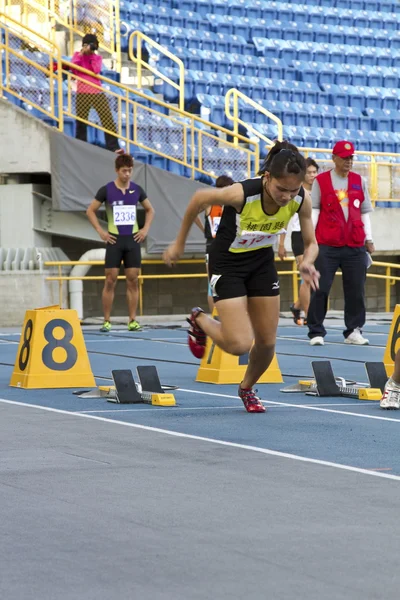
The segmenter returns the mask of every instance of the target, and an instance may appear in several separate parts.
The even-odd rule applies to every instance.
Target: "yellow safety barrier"
[[[71,267],[77,265],[104,266],[104,261],[49,261],[44,263],[46,267],[58,267],[58,275],[45,277],[47,281],[59,281],[59,295],[60,305],[62,305],[63,291],[63,282],[73,280],[104,280],[106,276],[82,276],[76,277],[62,276],[62,267]],[[385,280],[385,312],[390,312],[391,308],[391,289],[394,285],[396,281],[400,281],[400,277],[392,275],[392,269],[400,269],[400,264],[382,262],[380,261],[374,261],[370,269],[383,267],[385,270],[385,275],[367,272],[367,278],[380,279]],[[143,287],[146,280],[206,278],[207,273],[163,274],[157,274],[143,275],[141,270],[139,277],[139,314],[143,316]],[[295,258],[287,257],[282,261],[276,258],[276,263],[287,262],[291,262],[291,268],[287,270],[277,270],[278,276],[292,276],[292,295],[294,303],[298,298],[299,271],[297,269],[297,264]],[[204,259],[182,259],[177,264],[181,265],[185,264],[190,265],[204,265]],[[146,259],[142,261],[142,267],[148,265],[164,265],[163,261],[159,259]],[[120,275],[117,279],[124,280],[126,276]],[[340,277],[343,274],[340,271],[336,273]]]
[[[114,59],[116,71],[120,71],[121,61],[120,32],[119,0],[97,0],[93,2],[78,0],[0,0],[0,12],[4,12],[4,17],[10,17],[21,25],[21,31],[25,28],[29,28],[31,41],[35,42],[38,34],[55,43],[57,31],[64,30],[68,35],[70,47],[72,49],[75,38],[83,37],[86,33],[92,33],[97,35],[99,42],[100,49],[110,55]]]

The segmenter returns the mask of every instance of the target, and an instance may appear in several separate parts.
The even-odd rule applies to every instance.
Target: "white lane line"
[[[261,400],[264,404],[297,408],[301,408],[301,409],[318,411],[339,414],[347,416],[352,416],[360,418],[365,418],[375,420],[379,420],[400,423],[400,418],[398,419],[388,417],[371,415],[360,414],[347,411],[342,411],[322,408],[315,406],[311,406],[307,404],[297,404],[285,403],[277,401],[269,401]],[[207,395],[219,397],[230,398],[237,398],[237,396],[194,390],[189,389],[179,388],[181,392],[182,391],[197,394]]]
[[[195,407],[183,407],[178,405],[173,408],[174,411],[178,410],[185,411],[199,411],[212,410],[229,409],[242,408],[241,403],[233,406],[217,406]],[[157,407],[125,409],[119,409],[118,412],[151,412],[154,414],[161,411],[167,411],[171,412],[171,407],[167,408]],[[99,410],[80,410],[75,412],[88,414],[109,413],[115,414],[116,410],[115,409]],[[357,406],[359,405],[354,403],[352,404],[311,404],[306,406]],[[274,406],[273,402],[269,408],[287,408],[285,407],[275,406]]]
[[[355,473],[397,481],[400,481],[400,476],[370,470],[339,463],[310,458],[298,455],[286,453],[260,447],[247,445],[194,435],[142,425],[91,415],[67,411],[38,405],[34,405],[3,399],[0,398],[0,402],[6,404],[55,413],[78,418],[84,418],[98,421],[114,425],[122,425],[122,426],[183,439],[195,440],[227,447],[251,451],[266,455],[293,460],[301,462],[330,467]]]

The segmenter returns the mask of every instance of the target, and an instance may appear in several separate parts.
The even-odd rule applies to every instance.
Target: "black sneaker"
[[[296,325],[302,326],[304,324],[304,320],[301,316],[301,312],[300,309],[295,308],[294,304],[290,304],[290,309],[293,315],[293,320]]]

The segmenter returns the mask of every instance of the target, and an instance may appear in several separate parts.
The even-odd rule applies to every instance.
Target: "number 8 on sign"
[[[27,311],[17,353],[14,369],[10,382],[11,386],[15,387],[36,389],[51,388],[66,388],[95,387],[96,383],[92,373],[78,316],[76,311],[67,309],[63,310],[58,307],[47,308]]]
[[[29,361],[30,355],[30,342],[32,338],[33,330],[33,323],[31,319],[29,319],[26,324],[23,335],[23,343],[19,353],[18,364],[19,362],[19,367],[21,371],[25,371]]]
[[[48,343],[43,349],[42,354],[42,361],[45,366],[54,371],[66,371],[71,369],[76,363],[78,354],[75,346],[70,343],[73,336],[73,330],[70,324],[66,321],[62,319],[54,319],[45,326],[43,334],[45,339]],[[62,348],[65,352],[66,356],[64,361],[56,362],[54,359],[54,352],[57,348]],[[54,330],[57,328],[61,328],[64,332],[64,337],[60,339],[54,338]]]

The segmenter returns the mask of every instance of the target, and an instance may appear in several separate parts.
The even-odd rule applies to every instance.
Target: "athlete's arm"
[[[193,196],[189,203],[184,215],[181,226],[176,239],[167,249],[164,253],[164,260],[169,267],[176,262],[184,252],[185,243],[192,226],[199,214],[209,206],[217,205],[228,206],[232,206],[239,211],[242,207],[244,199],[244,193],[242,184],[236,183],[230,186],[222,188],[199,189]]]
[[[140,243],[144,241],[148,234],[150,227],[155,215],[155,211],[149,199],[147,198],[143,200],[142,199],[141,204],[145,211],[145,222],[143,227],[133,236],[135,240]]]
[[[281,260],[285,260],[283,259],[286,258],[287,254],[285,247],[286,232],[279,235],[278,255],[278,256]]]
[[[99,209],[103,203],[96,199],[94,199],[89,206],[86,213],[91,224],[97,232],[102,240],[107,243],[114,244],[116,243],[116,239],[113,235],[106,231],[102,228],[96,214]]]
[[[314,263],[318,255],[318,245],[316,241],[314,228],[312,220],[312,208],[311,197],[309,193],[305,190],[305,196],[301,207],[299,211],[299,218],[302,236],[304,243],[304,256],[299,270],[302,276],[303,280],[311,285],[312,289],[317,289],[320,275],[316,270],[314,266]]]

